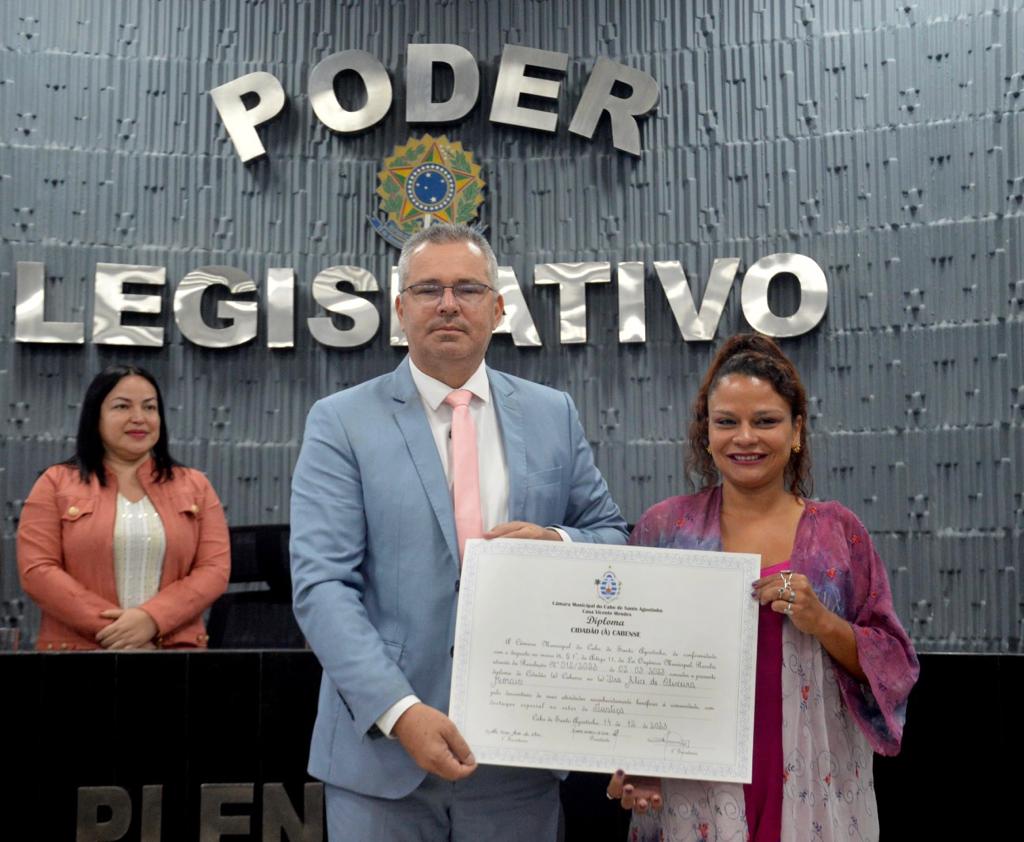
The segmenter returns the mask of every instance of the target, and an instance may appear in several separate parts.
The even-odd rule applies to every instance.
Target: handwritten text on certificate
[[[471,541],[467,546],[460,589],[450,713],[480,763],[607,772],[624,767],[629,773],[712,780],[750,781],[757,604],[750,596],[750,583],[759,576],[758,556],[726,553],[513,540]]]

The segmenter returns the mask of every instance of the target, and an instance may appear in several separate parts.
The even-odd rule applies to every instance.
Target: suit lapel
[[[488,375],[496,412],[503,440],[509,481],[509,490],[508,517],[510,521],[523,519],[525,511],[527,462],[524,432],[524,423],[517,393],[512,382],[499,372],[488,369]]]
[[[453,508],[448,486],[420,397],[411,376],[407,358],[393,373],[394,386],[393,397],[396,403],[395,419],[404,438],[409,455],[417,471],[425,493],[439,524],[453,559],[458,563],[458,546],[455,529]]]

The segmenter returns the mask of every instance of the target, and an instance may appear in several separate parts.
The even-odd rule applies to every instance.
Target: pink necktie
[[[473,393],[464,389],[451,392],[444,400],[453,408],[451,438],[453,497],[460,561],[464,555],[466,540],[483,536],[476,429],[468,407]]]

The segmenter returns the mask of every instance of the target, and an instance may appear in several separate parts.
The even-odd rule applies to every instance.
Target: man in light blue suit
[[[295,616],[324,669],[309,766],[310,773],[324,781],[331,842],[370,840],[554,840],[559,816],[557,777],[547,771],[476,765],[470,748],[447,715],[460,565],[450,479],[452,409],[444,400],[454,389],[469,389],[478,450],[483,536],[623,544],[626,526],[597,468],[571,398],[567,394],[486,368],[483,357],[503,311],[494,255],[486,241],[467,227],[436,225],[412,236],[401,253],[396,309],[408,339],[409,355],[393,372],[322,399],[310,411],[292,488],[291,547]]]

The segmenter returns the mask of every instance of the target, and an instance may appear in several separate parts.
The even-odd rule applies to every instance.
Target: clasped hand
[[[147,612],[139,608],[119,609],[121,608],[102,610],[100,617],[114,621],[98,632],[95,637],[98,644],[105,649],[117,650],[124,649],[156,649],[153,640],[159,631],[157,625]]]

